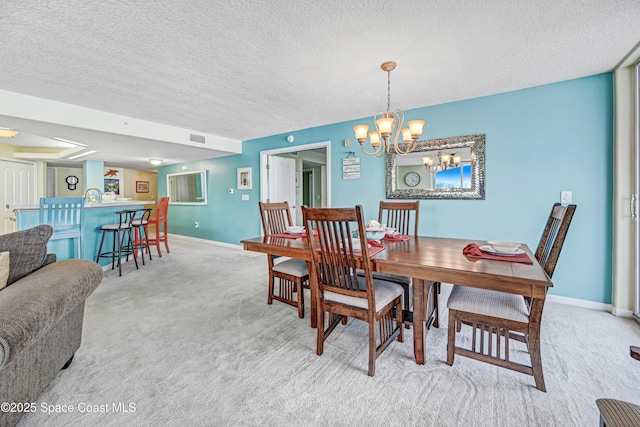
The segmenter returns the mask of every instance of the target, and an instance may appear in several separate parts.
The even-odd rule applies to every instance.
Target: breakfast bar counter
[[[84,218],[84,258],[95,262],[96,258],[101,236],[100,227],[105,224],[117,223],[118,219],[116,212],[127,209],[141,209],[147,205],[154,205],[156,202],[152,200],[126,200],[121,201],[103,202],[85,204]],[[11,205],[7,204],[6,209],[15,212],[16,230],[24,230],[39,225],[39,205],[35,204],[25,205]],[[48,251],[56,254],[58,261],[70,258],[73,251],[73,239],[49,241]],[[101,264],[107,265],[108,260],[101,260]]]

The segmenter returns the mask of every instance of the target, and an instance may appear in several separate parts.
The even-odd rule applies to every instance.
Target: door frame
[[[295,146],[291,146],[275,149],[260,151],[260,200],[265,201],[267,197],[268,187],[266,177],[266,168],[268,156],[293,152],[304,151],[321,148],[325,148],[327,156],[326,157],[326,181],[327,207],[331,207],[331,141],[325,141]]]

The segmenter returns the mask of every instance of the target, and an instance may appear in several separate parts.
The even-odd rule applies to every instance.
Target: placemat
[[[533,262],[530,258],[527,253],[520,254],[511,256],[504,256],[492,254],[485,252],[480,249],[476,243],[468,243],[463,250],[463,254],[471,258],[479,258],[484,259],[504,261],[522,263],[529,264],[533,264]]]

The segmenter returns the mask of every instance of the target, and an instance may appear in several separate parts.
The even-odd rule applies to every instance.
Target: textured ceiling
[[[394,60],[399,66],[391,75],[391,108],[409,109],[503,92],[611,71],[640,40],[640,2],[636,0],[585,0],[489,1],[419,0],[387,1],[275,0],[267,1],[155,0],[150,2],[65,0],[35,1],[3,0],[0,4],[0,50],[4,57],[0,70],[0,89],[239,140],[244,140],[370,116],[386,107],[386,74],[378,68],[383,61]]]

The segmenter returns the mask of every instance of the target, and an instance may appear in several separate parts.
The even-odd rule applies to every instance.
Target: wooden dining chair
[[[148,244],[156,246],[158,257],[162,257],[160,246],[160,243],[163,242],[165,246],[167,253],[170,253],[167,237],[168,229],[168,213],[169,197],[163,197],[159,199],[155,217],[148,219],[148,223],[145,227],[145,231],[148,237],[148,225],[155,225],[155,238],[148,238]]]
[[[640,426],[640,405],[615,399],[606,398],[596,399],[596,404],[600,413],[600,427],[617,427]],[[640,347],[634,346],[630,346],[630,356],[636,360],[640,360]]]
[[[378,216],[378,222],[394,229],[400,234],[417,236],[419,224],[419,201],[409,202],[390,202],[380,201]],[[403,308],[408,311],[412,310],[413,294],[413,279],[409,277],[392,274],[373,272],[373,278],[391,281],[399,284],[404,288]],[[433,285],[435,290],[432,294],[435,308],[434,326],[438,327],[438,295],[440,287],[440,283],[438,282]],[[410,328],[410,320],[405,318],[405,327]]]
[[[268,254],[269,277],[268,304],[272,304],[274,299],[296,307],[300,318],[304,318],[304,286],[308,287],[309,273],[306,261],[295,259],[280,259],[276,262],[277,257]],[[288,202],[274,203],[267,203],[259,202],[259,206],[263,230],[266,235],[272,235],[286,232],[288,226],[293,226],[291,213]],[[275,291],[275,284],[278,279],[278,292]]]
[[[447,364],[452,366],[456,354],[493,364],[533,376],[538,390],[546,391],[543,373],[539,341],[539,332],[544,299],[528,299],[522,296],[495,291],[454,285],[447,304],[449,312],[447,355]],[[553,275],[576,205],[563,206],[556,202],[553,206],[535,254],[536,258],[550,279]],[[529,365],[510,360],[509,344],[510,340],[524,342],[527,346],[531,364]],[[456,333],[461,331],[462,324],[470,325],[472,329],[471,349],[456,346]]]
[[[310,257],[316,261],[311,263],[311,280],[315,290],[317,325],[317,354],[322,355],[324,342],[340,322],[350,317],[367,322],[369,326],[369,351],[368,376],[375,376],[375,361],[394,339],[403,342],[401,304],[403,288],[396,283],[373,279],[361,205],[350,209],[309,208],[303,207],[306,230],[318,230],[318,239],[309,239]],[[356,274],[356,269],[360,269],[364,272],[363,276]],[[359,237],[351,237],[354,231],[358,233]],[[325,312],[329,316],[325,324]]]

